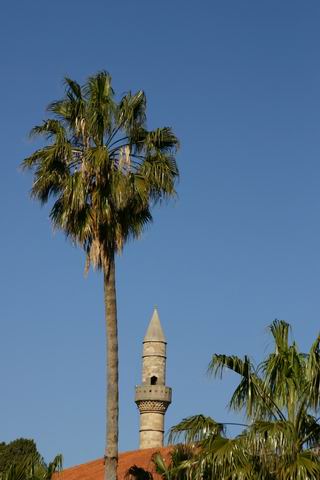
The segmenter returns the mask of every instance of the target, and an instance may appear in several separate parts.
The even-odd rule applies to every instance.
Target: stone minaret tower
[[[163,446],[164,428],[164,415],[171,401],[171,388],[165,386],[166,374],[166,340],[163,332],[158,314],[157,309],[155,308],[143,342],[142,369],[142,385],[136,386],[135,393],[135,401],[140,412],[140,449]]]

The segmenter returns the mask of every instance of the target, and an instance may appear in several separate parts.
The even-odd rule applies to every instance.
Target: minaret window
[[[153,385],[157,385],[158,378],[156,376],[152,376],[150,380],[150,384]]]

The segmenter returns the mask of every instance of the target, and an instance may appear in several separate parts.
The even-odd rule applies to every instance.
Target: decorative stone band
[[[171,403],[172,396],[172,392],[171,388],[163,385],[140,385],[135,387],[135,402],[148,400],[161,401],[165,402],[169,404]]]
[[[149,400],[137,400],[136,403],[140,412],[140,414],[145,413],[156,413],[165,414],[166,411],[170,403],[170,402],[163,401]]]

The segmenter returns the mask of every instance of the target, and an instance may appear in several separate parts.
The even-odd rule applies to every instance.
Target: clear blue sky
[[[225,407],[235,379],[230,376],[223,382],[210,380],[205,373],[212,352],[248,354],[259,361],[269,348],[266,327],[275,317],[289,321],[301,346],[305,350],[320,328],[320,16],[320,0],[270,0],[262,2],[243,0],[172,1],[128,0],[54,0],[3,0],[0,21],[1,68],[1,231],[0,440],[8,441],[21,436],[34,438],[47,460],[62,451],[66,467],[102,456],[104,445],[104,337],[102,278],[96,273],[83,277],[84,260],[82,253],[71,246],[60,234],[52,234],[47,211],[28,199],[32,176],[18,172],[18,165],[36,146],[27,138],[30,128],[43,120],[47,103],[62,96],[62,79],[65,74],[82,82],[88,75],[105,68],[113,75],[114,87],[119,95],[130,89],[145,89],[148,98],[149,126],[171,125],[181,140],[179,200],[155,213],[155,222],[138,243],[130,244],[118,262],[118,304],[119,308],[121,395],[120,450],[130,450],[138,447],[138,414],[133,399],[134,385],[140,382],[141,342],[153,308],[157,304],[168,342],[168,384],[173,387],[174,400],[167,414],[167,427],[188,415],[201,412],[221,421],[236,418]]]

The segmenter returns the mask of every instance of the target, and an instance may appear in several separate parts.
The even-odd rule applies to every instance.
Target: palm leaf
[[[223,424],[218,423],[210,417],[207,417],[203,415],[196,415],[183,419],[181,422],[170,429],[168,441],[169,443],[177,441],[178,439],[183,438],[186,444],[191,444],[195,442],[198,442],[209,436],[214,436],[224,432],[224,428]]]

